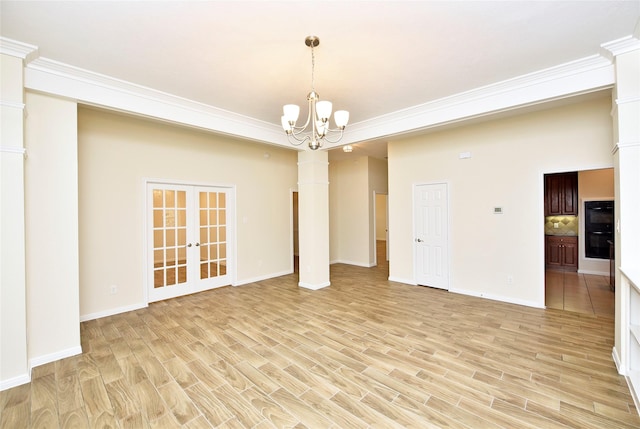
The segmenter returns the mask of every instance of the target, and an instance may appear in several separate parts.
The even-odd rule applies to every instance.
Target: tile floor
[[[615,293],[610,289],[608,276],[582,274],[574,272],[547,270],[545,275],[546,283],[546,308],[559,309],[604,317],[613,318],[615,313]]]

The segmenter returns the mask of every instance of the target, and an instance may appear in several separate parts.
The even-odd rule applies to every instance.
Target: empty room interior
[[[640,420],[640,4],[636,1],[241,1],[4,1],[0,2],[1,193],[0,198],[0,428],[237,428],[362,428],[385,427],[462,428],[639,428]]]

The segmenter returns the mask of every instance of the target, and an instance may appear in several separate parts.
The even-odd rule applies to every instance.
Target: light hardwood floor
[[[296,274],[237,287],[228,287],[152,304],[149,308],[81,323],[82,355],[34,368],[32,382],[0,393],[1,428],[111,427],[130,428],[209,428],[369,428],[404,427],[435,428],[639,428],[640,421],[625,381],[616,371],[612,358],[613,318],[566,311],[536,309],[448,293],[444,291],[389,282],[386,265],[371,269],[335,264],[331,269],[332,286],[315,292],[298,288]]]

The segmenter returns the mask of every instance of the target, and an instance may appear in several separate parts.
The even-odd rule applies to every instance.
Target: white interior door
[[[147,238],[149,259],[148,264],[148,294],[149,302],[161,300],[231,284],[229,250],[231,237],[229,219],[234,219],[229,214],[230,204],[233,194],[231,188],[225,188],[149,183],[147,187]]]
[[[445,289],[449,289],[448,246],[448,206],[447,183],[416,185],[414,192],[414,214],[415,236],[414,242],[416,267],[416,280],[418,284]]]

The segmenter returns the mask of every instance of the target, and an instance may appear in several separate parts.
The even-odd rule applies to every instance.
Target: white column
[[[329,205],[328,192],[329,188],[328,173],[328,153],[324,151],[303,151],[298,153],[299,227],[299,286],[316,290],[330,285],[329,262]]]
[[[31,381],[28,367],[26,298],[24,188],[24,143],[23,58],[3,53],[0,56],[0,73],[2,77],[0,91],[1,120],[0,145],[0,375],[0,391]]]
[[[620,373],[627,376],[631,390],[640,393],[640,360],[638,353],[640,349],[640,340],[632,334],[633,326],[639,326],[640,295],[632,283],[640,286],[640,93],[640,44],[636,39],[635,44],[622,45],[619,52],[611,51],[615,54],[616,76],[616,84],[613,95],[614,147],[613,151],[615,171],[615,264],[616,268],[615,327],[615,344],[613,353]]]

